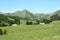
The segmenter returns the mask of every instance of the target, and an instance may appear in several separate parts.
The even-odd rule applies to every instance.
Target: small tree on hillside
[[[32,25],[33,24],[32,21],[27,21],[26,24],[28,25]]]
[[[8,31],[4,30],[4,34],[7,34],[7,32]]]
[[[0,31],[0,35],[3,35],[3,32],[1,28]]]

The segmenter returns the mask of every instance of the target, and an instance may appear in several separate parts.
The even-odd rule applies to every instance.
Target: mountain
[[[31,20],[34,18],[34,15],[30,12],[27,10],[23,10],[21,11],[17,11],[12,14],[12,16],[17,16],[24,19]]]
[[[8,15],[9,17],[9,15],[13,16],[17,16],[21,18],[22,19],[29,20],[33,20],[37,19],[41,20],[42,18],[46,18],[47,17],[48,19],[47,15],[40,13],[41,14],[36,13],[38,14],[34,14],[27,10],[23,10],[21,11],[17,11],[13,13],[6,13],[6,15]]]
[[[46,19],[50,20],[51,18],[50,17],[54,15],[58,14],[59,17],[60,15],[60,10],[56,10],[58,11],[51,13],[53,14],[43,14],[41,13],[37,14],[39,13],[34,14],[27,10],[23,10],[21,11],[17,11],[13,13],[7,13],[6,15],[10,16],[8,15],[13,16],[17,16],[21,18],[19,19],[31,20],[39,19],[38,20]],[[54,17],[55,19],[55,16]]]

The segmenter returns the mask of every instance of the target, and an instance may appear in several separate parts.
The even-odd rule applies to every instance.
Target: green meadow
[[[23,25],[13,26],[1,27],[0,28],[0,29],[4,30],[5,28],[7,30],[7,34],[4,35],[0,35],[0,40],[60,40],[60,27],[59,23],[60,25],[60,21],[53,21],[53,22],[49,24],[39,25]]]

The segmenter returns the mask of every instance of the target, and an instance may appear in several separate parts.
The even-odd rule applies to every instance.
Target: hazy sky
[[[0,12],[13,12],[26,9],[33,13],[48,13],[53,12],[60,9],[60,0],[0,0]]]

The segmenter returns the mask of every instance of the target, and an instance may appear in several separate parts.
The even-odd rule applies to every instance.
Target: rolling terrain
[[[21,25],[13,27],[11,26],[4,27],[0,27],[0,29],[6,29],[7,30],[7,34],[5,35],[0,35],[0,40],[60,40],[60,24],[59,26],[60,22],[60,21],[55,21],[50,24],[38,25]]]

